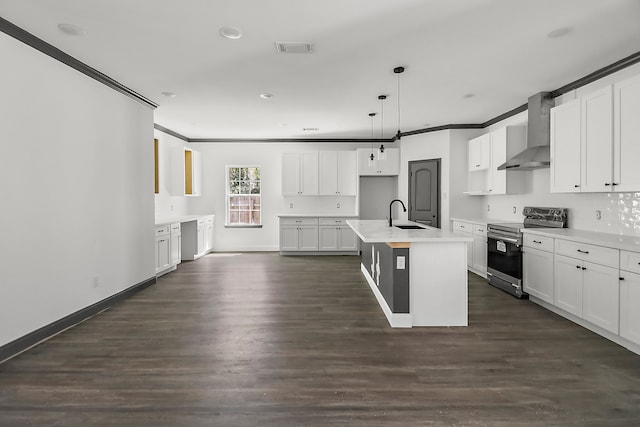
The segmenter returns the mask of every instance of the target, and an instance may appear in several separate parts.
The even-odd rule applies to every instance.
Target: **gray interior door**
[[[413,161],[409,162],[409,220],[435,227],[440,228],[440,159],[431,159],[429,160]]]

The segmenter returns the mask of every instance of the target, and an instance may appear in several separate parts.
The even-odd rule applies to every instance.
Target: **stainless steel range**
[[[524,207],[523,211],[524,219],[523,223],[506,223],[488,224],[487,232],[488,246],[487,269],[487,276],[490,284],[507,292],[519,298],[527,298],[528,294],[523,291],[522,282],[522,245],[523,235],[521,229],[526,228],[567,228],[567,208]]]

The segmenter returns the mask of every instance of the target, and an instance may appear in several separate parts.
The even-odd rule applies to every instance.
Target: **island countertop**
[[[407,242],[411,243],[462,242],[472,242],[473,238],[441,230],[436,228],[424,226],[414,222],[408,221],[394,221],[394,225],[412,225],[421,226],[423,229],[403,229],[395,227],[389,227],[387,220],[357,220],[347,220],[347,223],[361,240],[366,243],[380,243]]]

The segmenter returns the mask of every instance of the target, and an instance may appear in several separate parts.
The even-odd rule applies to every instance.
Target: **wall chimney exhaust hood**
[[[555,104],[550,92],[541,92],[528,98],[528,118],[527,141],[527,149],[516,155],[498,167],[497,170],[522,171],[527,171],[537,169],[550,167],[550,109]]]

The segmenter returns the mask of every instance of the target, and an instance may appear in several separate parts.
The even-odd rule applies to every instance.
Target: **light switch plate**
[[[397,256],[396,261],[396,268],[400,270],[402,270],[406,268],[405,265],[405,256]]]

